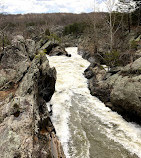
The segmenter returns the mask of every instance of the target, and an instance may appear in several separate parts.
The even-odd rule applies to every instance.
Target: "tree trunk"
[[[128,13],[128,26],[129,34],[131,32],[131,28],[130,17],[130,13]]]
[[[112,19],[112,13],[110,13],[110,49],[111,53],[113,49],[113,32]]]
[[[4,37],[4,32],[2,35],[2,50],[4,51],[5,44]]]

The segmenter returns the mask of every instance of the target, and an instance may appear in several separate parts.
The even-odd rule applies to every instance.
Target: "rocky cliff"
[[[125,54],[122,56],[122,65],[120,62],[120,57],[116,57],[118,61],[118,67],[116,64],[111,66],[107,66],[106,70],[105,68],[106,64],[103,59],[107,57],[102,54],[108,49],[104,48],[105,44],[101,44],[99,49],[100,51],[96,53],[94,53],[94,48],[93,48],[88,45],[92,45],[87,38],[82,44],[80,44],[78,48],[78,52],[83,58],[87,60],[91,63],[89,67],[85,70],[84,74],[85,76],[88,80],[88,86],[92,95],[97,97],[109,107],[113,110],[118,112],[119,113],[126,119],[130,121],[134,121],[139,123],[140,125],[141,123],[141,84],[140,80],[141,76],[141,47],[140,49],[141,43],[140,45],[141,40],[139,35],[135,37],[135,33],[133,33],[128,36],[126,40],[128,44],[129,43],[135,41],[137,45],[137,49],[133,50],[132,51],[133,56],[132,57],[132,63],[131,61],[130,54],[129,52]],[[124,59],[124,55],[127,57]],[[105,66],[102,65],[104,64]]]
[[[55,90],[56,75],[56,71],[54,68],[50,68],[49,63],[44,52],[36,52],[36,43],[32,40],[24,40],[24,38],[18,35],[13,41],[12,45],[5,49],[5,51],[0,54],[0,157],[3,158],[32,158],[56,158],[65,157],[60,143],[58,139],[55,134],[55,130],[51,121],[49,113],[46,104],[51,98]]]
[[[122,116],[131,121],[135,121],[141,124],[141,95],[141,58],[140,58],[136,60],[131,64],[126,65],[128,66],[122,67],[117,67],[113,68],[107,72],[106,71],[103,66],[102,66],[98,64],[91,64],[88,69],[85,70],[85,77],[88,78],[88,86],[91,92],[91,94],[97,97],[113,110],[118,112],[123,115]]]

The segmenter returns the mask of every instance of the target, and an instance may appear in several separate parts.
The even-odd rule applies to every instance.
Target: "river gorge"
[[[53,105],[52,109],[53,113],[51,119],[56,130],[56,133],[63,146],[63,149],[67,158],[137,158],[137,157],[141,158],[141,128],[139,125],[125,121],[121,116],[104,105],[100,100],[95,97],[91,95],[87,85],[87,79],[83,76],[84,70],[91,64],[86,60],[84,60],[81,56],[77,54],[77,47],[71,47],[66,49],[67,52],[72,55],[71,59],[65,56],[46,56],[49,60],[50,66],[56,68],[57,72],[56,90],[51,100],[47,105],[50,111],[50,105]]]

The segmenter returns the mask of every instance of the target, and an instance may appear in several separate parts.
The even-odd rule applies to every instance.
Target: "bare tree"
[[[110,31],[110,51],[111,53],[113,49],[113,45],[114,41],[113,42],[114,38],[113,40],[114,32],[114,23],[112,21],[112,12],[114,11],[116,2],[115,0],[107,0],[106,4],[109,14],[109,18],[108,22]],[[115,22],[115,19],[114,20]]]
[[[117,61],[117,59],[119,56],[119,52],[116,47],[117,41],[118,43],[117,35],[118,31],[122,28],[123,16],[124,15],[118,12],[117,11],[117,1],[115,0],[107,0],[105,3],[107,7],[108,14],[108,18],[105,19],[106,23],[105,22],[107,29],[105,30],[109,31],[105,33],[107,33],[107,37],[110,37],[106,40],[109,40],[107,44],[109,47],[109,51],[104,55],[107,57],[105,57],[107,61],[107,64],[110,66],[114,66]],[[107,18],[107,15],[106,16]]]
[[[96,53],[98,53],[98,32],[97,25],[100,21],[99,14],[99,12],[97,12],[98,8],[97,1],[95,0],[93,0],[93,9],[92,7],[93,11],[93,12],[89,14],[86,14],[87,18],[88,16],[87,20],[89,24],[90,28],[89,27],[88,33],[90,30],[91,33],[91,37],[93,42],[92,46],[93,44],[93,51],[94,55]]]
[[[96,0],[94,0],[94,9],[93,20],[93,24],[94,38],[94,53],[97,53],[97,49],[98,45],[97,47],[98,43],[97,45],[98,40],[97,37],[96,22]]]
[[[119,0],[118,5],[118,10],[123,13],[127,13],[128,17],[128,26],[129,34],[131,31],[131,15],[132,11],[136,8],[134,8],[135,6],[134,2],[131,0]]]

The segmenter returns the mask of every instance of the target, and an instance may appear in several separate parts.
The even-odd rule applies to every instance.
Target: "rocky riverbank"
[[[47,44],[49,42],[48,40],[43,44],[40,39],[37,44],[36,42],[30,39],[26,40],[21,36],[16,36],[12,42],[12,45],[6,48],[0,55],[0,152],[0,158],[8,158],[15,157],[13,158],[35,157],[39,157],[43,158],[48,157],[56,158],[60,157],[65,158],[64,151],[63,153],[62,147],[58,139],[55,134],[56,133],[53,125],[50,119],[50,115],[45,102],[49,102],[55,90],[56,74],[55,68],[50,68],[48,60],[44,51],[46,49],[45,53],[53,52],[53,48],[55,49],[54,43]],[[66,53],[63,49],[64,55],[66,55]],[[41,48],[46,44],[46,45],[43,49]],[[63,51],[61,50],[59,53]]]
[[[141,94],[141,60],[140,53],[141,55],[141,50],[139,49],[136,53],[138,56],[136,60],[132,63],[125,66],[118,67],[114,67],[107,71],[104,66],[101,65],[99,61],[98,63],[96,57],[91,55],[92,54],[88,52],[80,46],[78,52],[83,58],[87,59],[91,63],[89,67],[85,70],[84,74],[85,76],[88,80],[88,86],[92,95],[98,97],[101,101],[105,103],[106,106],[110,107],[113,111],[117,111],[119,113],[126,119],[129,121],[133,121],[137,122],[141,124]]]

